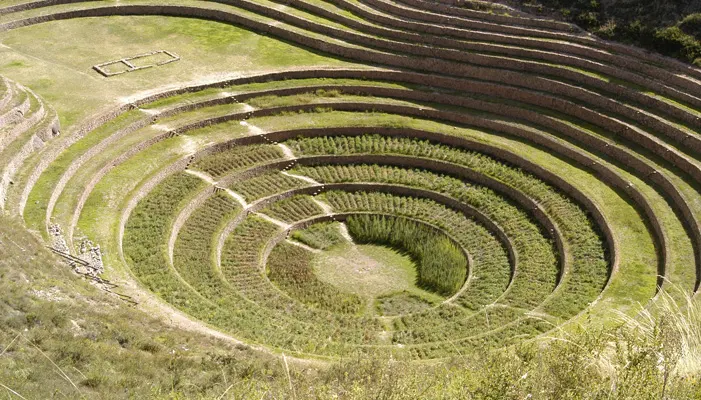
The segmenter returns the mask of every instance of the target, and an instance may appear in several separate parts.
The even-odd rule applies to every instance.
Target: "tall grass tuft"
[[[690,295],[672,287],[673,291],[661,290],[648,307],[643,308],[638,315],[632,317],[619,312],[619,318],[628,332],[633,336],[639,337],[649,343],[658,344],[654,351],[659,363],[660,370],[666,375],[688,376],[701,374],[701,304]]]
[[[548,337],[537,346],[537,357],[529,363],[528,372],[537,384],[524,384],[525,389],[549,394],[543,398],[560,398],[563,392],[578,393],[573,398],[662,399],[701,399],[701,304],[690,295],[672,287],[673,291],[662,290],[652,301],[635,312],[627,314],[618,311],[612,327],[563,331],[556,337]],[[563,377],[573,376],[574,380]],[[529,348],[524,344],[521,348]]]

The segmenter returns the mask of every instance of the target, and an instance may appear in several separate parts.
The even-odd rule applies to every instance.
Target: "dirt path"
[[[216,184],[216,183],[213,178],[206,174],[202,172],[188,169],[187,168],[184,172],[197,177],[213,185]]]
[[[294,154],[290,148],[284,144],[280,143],[278,143],[278,145],[282,150],[287,160],[292,160],[296,158]]]
[[[256,212],[255,215],[272,223],[279,226],[284,229],[288,229],[291,225],[288,224],[284,222],[271,217],[267,215],[262,213]]]
[[[326,203],[319,200],[315,197],[313,197],[312,200],[324,211],[325,215],[330,215],[334,213],[334,212],[331,206]]]
[[[244,198],[239,194],[230,189],[226,188],[225,189],[226,193],[239,202],[243,208],[247,208],[248,204]]]
[[[262,129],[245,121],[240,121],[239,124],[248,128],[250,133],[254,136],[265,134],[267,132]]]
[[[313,248],[307,245],[297,241],[286,239],[287,244],[288,243],[302,248],[313,253],[321,253],[321,250]]]
[[[161,124],[153,124],[149,126],[151,127],[151,128],[165,132],[167,132],[171,130],[171,129],[169,126]],[[149,113],[148,111],[146,110],[139,109],[142,111]],[[152,115],[159,115],[157,114],[149,114]],[[152,110],[147,110],[149,111],[151,111]]]
[[[312,179],[305,176],[293,174],[286,171],[281,171],[282,174],[295,178],[305,181],[314,185],[320,185],[322,184]]]
[[[352,237],[349,232],[346,224],[344,223],[340,223],[340,227],[339,227],[341,235],[349,242],[354,244],[353,238]]]

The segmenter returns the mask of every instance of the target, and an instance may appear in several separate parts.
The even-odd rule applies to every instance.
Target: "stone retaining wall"
[[[575,26],[567,23],[554,20],[542,19],[534,17],[528,18],[521,16],[500,15],[499,13],[472,10],[460,7],[458,2],[449,0],[428,1],[418,0],[399,0],[398,2],[415,8],[428,10],[432,12],[494,22],[499,24],[520,25],[535,28],[540,28],[572,32],[580,29]]]
[[[42,148],[46,142],[45,137],[53,137],[53,132],[59,124],[58,116],[52,111],[51,115],[45,117],[45,122],[34,128],[32,134],[16,152],[12,156],[10,160],[5,166],[2,172],[2,177],[0,180],[0,210],[5,209],[7,197],[9,196],[11,187],[14,187],[14,179],[17,172],[25,161],[31,155]]]
[[[552,239],[558,254],[558,268],[560,272],[559,280],[566,269],[564,243],[561,231],[539,204],[528,196],[511,187],[485,175],[456,164],[416,157],[389,155],[344,155],[340,156],[309,156],[272,163],[252,168],[243,173],[239,173],[220,180],[220,186],[230,186],[233,182],[246,180],[272,170],[286,170],[291,164],[298,165],[329,165],[374,164],[413,168],[420,168],[439,173],[450,175],[487,187],[517,203],[540,225],[541,231],[546,237]]]
[[[597,39],[590,35],[579,35],[560,33],[550,33],[539,31],[537,36],[553,39],[568,41],[588,46],[596,46],[601,48],[614,54],[623,54],[627,56],[658,64],[663,67],[669,67],[687,74],[697,79],[701,78],[701,69],[691,67],[676,60],[647,51],[616,43]],[[434,16],[417,11],[405,10],[390,4],[382,0],[360,0],[361,2],[388,13],[418,20],[424,20],[442,25],[450,26],[451,25],[465,27],[467,21],[454,18],[439,16]],[[529,36],[533,30],[523,29],[518,29],[514,27],[505,27],[505,29],[494,30],[495,32],[508,34]],[[468,24],[468,28],[484,28],[485,24]]]
[[[352,216],[370,214],[365,212],[344,212],[314,217],[294,223],[289,228],[275,236],[272,240],[267,243],[261,258],[261,266],[265,266],[272,250],[281,242],[286,239],[292,231],[300,229],[305,229],[312,225],[327,222],[345,222],[348,218]],[[371,214],[376,215],[389,216],[409,220],[421,224],[441,233],[450,239],[462,252],[468,262],[466,278],[465,282],[460,290],[455,294],[459,294],[469,282],[474,266],[472,258],[469,252],[466,248],[459,244],[455,237],[443,229],[428,222],[419,219],[403,216],[397,216],[380,212]],[[514,273],[512,268],[512,279]]]
[[[67,231],[67,236],[69,243],[72,243],[73,235],[84,206],[93,190],[105,175],[118,166],[147,148],[155,144],[172,136],[171,132],[167,132],[162,134],[155,136],[134,146],[129,147],[129,149],[112,160],[93,175],[88,183],[84,185],[78,201],[72,212],[72,219]],[[61,192],[54,189],[47,210],[53,210]],[[72,178],[73,174],[62,176],[61,181],[63,187]],[[52,212],[47,211],[46,218],[48,224]]]
[[[170,227],[170,232],[168,244],[167,243],[168,258],[171,265],[173,264],[173,259],[174,247],[180,231],[195,210],[202,206],[215,192],[216,190],[215,186],[209,185],[202,190],[193,198],[189,200],[186,206],[182,209],[180,211]]]
[[[136,122],[108,137],[96,145],[91,147],[78,157],[71,162],[54,186],[47,205],[46,222],[48,224],[56,203],[59,197],[66,185],[78,170],[87,162],[92,158],[106,151],[112,143],[148,125],[151,121],[147,119],[143,119]],[[97,172],[85,186],[74,212],[79,214],[89,194],[99,181],[105,175],[113,168],[117,166],[133,155],[145,148],[141,144],[130,147],[127,153],[122,154]],[[77,215],[74,213],[74,223],[71,224],[68,230],[68,239],[70,243],[72,239],[73,228],[77,222]]]
[[[381,192],[399,196],[425,198],[436,202],[457,211],[474,220],[483,226],[498,239],[507,251],[512,271],[512,278],[518,267],[518,255],[513,244],[501,227],[478,210],[466,204],[447,196],[432,191],[398,185],[369,183],[334,183],[295,189],[259,200],[249,207],[249,212],[256,212],[277,201],[297,195],[311,195],[315,193],[334,191],[357,192]]]
[[[326,26],[294,16],[284,12],[253,4],[245,0],[217,0],[222,3],[242,6],[251,11],[277,19],[308,30],[339,38],[374,48],[385,49],[395,52],[401,52],[434,59],[439,58],[448,61],[454,61],[499,69],[506,68],[517,71],[521,74],[525,71],[534,73],[540,76],[558,76],[591,87],[610,92],[618,96],[627,97],[633,96],[639,102],[659,104],[655,109],[664,109],[670,105],[651,97],[643,95],[624,86],[611,83],[570,70],[543,64],[460,51],[425,47],[412,44],[397,42],[391,42],[383,39],[356,34],[351,32]],[[671,96],[683,96],[682,100],[701,107],[701,99],[676,91],[668,91],[664,86],[653,83],[641,78],[637,78],[632,74],[627,74],[635,83],[650,87],[651,83],[653,88]],[[606,70],[614,76],[619,76],[614,67]]]
[[[2,115],[0,115],[0,127],[3,127],[4,125],[16,123],[22,120],[27,112],[29,111],[31,104],[29,95],[24,88],[16,87],[22,91],[15,94],[24,93],[26,98],[19,104],[12,108]],[[4,139],[4,135],[0,135],[0,150],[2,150],[4,146],[3,143]]]
[[[428,140],[472,151],[480,152],[518,167],[534,175],[540,179],[562,191],[573,199],[589,212],[604,237],[612,259],[612,271],[617,269],[618,261],[617,246],[602,210],[585,195],[558,175],[511,152],[464,138],[426,131],[407,129],[364,127],[355,127],[351,128],[318,128],[283,131],[237,139],[224,143],[215,145],[203,150],[195,156],[198,159],[239,145],[268,143],[262,136],[266,136],[270,141],[279,142],[299,137],[340,136],[358,136],[368,134],[378,134],[386,136],[405,137],[424,140]],[[644,219],[649,221],[658,253],[658,269],[663,276],[666,263],[666,239],[656,216],[644,197],[632,187],[630,193],[635,192],[631,197],[636,203],[637,207]],[[601,164],[596,164],[608,180],[603,181],[617,187],[626,188],[627,182]]]
[[[573,41],[574,35],[567,33],[534,29],[509,25],[499,25],[495,23],[491,23],[444,15],[428,13],[404,7],[400,7],[382,0],[359,0],[361,3],[395,16],[422,21],[426,21],[440,25],[462,27],[468,27],[471,29],[509,34],[514,35],[526,35],[558,40],[568,40]]]
[[[672,65],[659,66],[645,62],[630,56],[625,56],[585,45],[578,45],[557,41],[542,41],[534,38],[504,35],[476,30],[467,30],[443,26],[426,24],[416,21],[407,21],[388,17],[382,14],[375,13],[346,0],[328,0],[337,6],[348,10],[368,20],[374,21],[384,26],[392,27],[399,30],[421,32],[444,37],[449,36],[465,40],[507,44],[581,56],[585,59],[598,60],[603,64],[616,66],[623,70],[637,71],[664,82],[672,82],[680,88],[684,88],[698,84],[670,71],[688,72],[690,67],[675,60],[668,60]],[[589,45],[606,45],[604,41],[599,40]]]
[[[0,15],[8,14],[30,10],[39,8],[48,7],[65,4],[84,2],[95,1],[101,1],[99,0],[40,0],[38,1],[32,1],[11,6],[2,8],[0,8]]]

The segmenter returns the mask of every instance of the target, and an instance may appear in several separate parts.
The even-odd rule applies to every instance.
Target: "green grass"
[[[236,182],[229,187],[233,191],[243,196],[246,201],[250,202],[284,191],[309,186],[309,183],[294,177],[287,176],[279,172],[270,172],[253,178]]]
[[[322,138],[292,140],[288,143],[294,151],[301,154],[399,154],[438,159],[455,163],[485,173],[522,191],[543,205],[563,227],[566,237],[571,243],[573,262],[573,281],[569,290],[570,301],[557,305],[560,309],[549,308],[549,311],[563,316],[572,315],[596,297],[605,283],[608,274],[602,242],[583,211],[569,200],[535,178],[509,166],[479,154],[461,151],[423,141],[415,141],[404,138],[384,138],[377,136]],[[488,190],[480,192],[478,187],[464,188],[464,184],[456,180],[432,176],[415,172],[413,177],[409,172],[399,169],[366,166],[352,167],[301,168],[301,173],[309,172],[312,178],[326,182],[341,182],[355,179],[385,182],[396,182],[423,187],[448,193],[461,200],[487,210],[488,214],[501,224],[518,245],[517,250],[526,276],[538,282],[549,282],[550,288],[544,287],[546,295],[553,287],[557,270],[553,269],[552,246],[545,242],[538,247],[539,228],[525,222],[518,224],[519,218],[526,222],[528,218],[516,208],[501,204],[496,207],[495,194]],[[516,285],[505,299],[505,303],[520,306],[523,298],[538,292],[537,286],[532,284],[523,286]],[[531,305],[538,304],[544,298],[536,296],[525,302]],[[551,255],[550,259],[538,260],[539,254]]]
[[[176,243],[177,264],[183,261],[202,266],[194,269],[190,267],[178,268],[181,273],[173,273],[165,262],[164,246],[170,222],[192,190],[203,185],[199,180],[184,173],[167,179],[141,202],[128,222],[124,244],[125,254],[132,270],[142,282],[170,303],[202,319],[255,342],[259,341],[275,347],[291,348],[293,352],[312,352],[318,354],[346,354],[353,348],[352,343],[381,343],[385,340],[378,330],[377,323],[367,319],[350,320],[334,317],[328,328],[336,340],[322,345],[316,339],[328,335],[321,326],[310,322],[323,318],[328,322],[329,317],[301,308],[285,301],[285,297],[278,294],[260,276],[260,257],[269,237],[279,231],[278,227],[259,218],[249,217],[233,231],[224,248],[221,276],[226,280],[218,283],[216,269],[201,275],[206,270],[208,247],[205,242],[199,244],[186,236],[200,231],[201,227],[216,231],[217,210],[226,210],[218,206],[208,206],[195,213],[181,231],[184,236]],[[289,278],[300,277],[299,273],[291,274],[276,275],[275,281],[291,293],[321,293]],[[304,266],[307,260],[296,256],[292,257],[281,256],[287,261],[298,260],[289,264],[277,263],[282,271],[294,265]],[[441,352],[421,350],[425,357],[446,354],[449,348],[442,344],[438,347]],[[394,338],[406,337],[421,343],[420,336],[412,335],[411,331],[395,333]],[[492,346],[508,339],[513,333],[495,336]],[[270,331],[282,323],[291,336]],[[464,333],[485,331],[477,319],[472,330]],[[326,307],[335,303],[344,309],[347,300],[325,302]],[[444,341],[442,333],[424,339]],[[288,310],[283,315],[278,314],[282,308]],[[474,346],[476,342],[466,342],[466,346]],[[513,313],[503,317],[513,319]],[[227,198],[224,193],[217,198]],[[515,332],[522,330],[524,326],[520,326]]]
[[[203,133],[198,135],[202,135],[202,137],[206,137],[207,136]],[[210,132],[214,132],[214,130],[210,130]],[[329,115],[333,115],[335,114],[331,114]],[[220,126],[219,128],[221,128]]]
[[[179,174],[167,179],[143,201],[137,206],[127,224],[124,239],[124,253],[131,270],[140,281],[153,292],[171,304],[186,311],[191,314],[228,331],[235,332],[241,337],[253,341],[264,340],[268,344],[276,344],[288,337],[286,333],[273,333],[277,313],[265,312],[246,301],[246,295],[250,295],[253,288],[247,285],[242,297],[214,296],[222,286],[215,277],[212,281],[210,271],[209,285],[203,285],[202,279],[208,275],[200,273],[197,280],[188,283],[168,264],[164,248],[167,241],[168,229],[174,214],[182,205],[189,193],[200,185],[200,180],[185,174]],[[234,233],[236,250],[232,250],[229,245],[225,251],[222,264],[223,273],[229,279],[232,270],[245,267],[252,262],[256,262],[256,249],[259,243],[256,239],[241,240],[249,227],[243,225],[240,234]],[[252,219],[249,223],[266,223]],[[268,233],[278,230],[271,226]],[[251,329],[254,325],[257,329]]]
[[[605,331],[580,331],[568,336],[566,341],[549,341],[521,344],[514,349],[493,353],[479,351],[448,362],[421,364],[374,358],[352,358],[325,366],[298,364],[288,358],[290,380],[279,358],[222,340],[180,329],[124,304],[72,274],[66,265],[47,251],[40,240],[26,232],[19,221],[1,217],[0,240],[4,244],[0,272],[3,301],[0,305],[0,344],[5,351],[0,358],[0,383],[27,398],[78,397],[171,399],[176,398],[218,398],[226,391],[225,399],[272,397],[283,398],[289,394],[291,380],[298,399],[340,396],[352,400],[379,397],[390,391],[398,399],[423,397],[429,399],[460,398],[476,399],[497,398],[523,398],[529,393],[541,393],[543,398],[552,399],[568,396],[575,399],[616,397],[622,399],[661,398],[665,371],[681,363],[676,356],[660,370],[655,356],[672,347],[677,331],[669,328],[657,329],[655,335],[636,335],[628,328]],[[701,382],[695,374],[683,375],[677,370],[669,377],[666,393],[670,398],[698,398]],[[668,316],[699,314],[666,310]],[[76,384],[77,390],[60,373],[57,367]],[[613,365],[617,372],[613,374],[601,365]],[[45,296],[53,292],[53,301]],[[28,252],[34,261],[27,262]],[[10,237],[17,245],[8,243]],[[663,323],[652,323],[661,328]]]
[[[173,265],[183,279],[204,294],[221,285],[217,280],[217,276],[214,269],[215,261],[215,250],[213,246],[216,236],[223,229],[226,222],[240,213],[242,208],[229,195],[219,192],[206,200],[188,219],[181,229],[173,248]]]
[[[376,113],[358,113],[334,112],[323,116],[324,126],[362,126],[403,127],[420,129],[467,137],[482,142],[490,143],[512,151],[556,173],[573,177],[569,181],[598,204],[606,204],[604,212],[615,232],[621,247],[621,259],[623,263],[608,290],[615,291],[622,290],[617,295],[607,296],[607,301],[621,301],[625,304],[621,307],[628,309],[636,304],[625,299],[624,293],[633,294],[633,298],[637,298],[643,301],[654,291],[655,281],[655,255],[651,240],[636,211],[614,191],[601,185],[592,175],[542,150],[534,148],[521,142],[466,128],[456,128],[429,121]],[[286,130],[318,123],[322,119],[311,114],[286,117],[285,126]],[[273,118],[258,118],[251,122],[264,129],[270,130],[280,128]],[[607,314],[606,310],[612,307],[609,302],[604,307],[602,302],[602,307],[595,307],[596,313]],[[635,180],[636,187],[646,190],[645,183]],[[630,282],[645,282],[645,285],[634,285]],[[631,180],[631,175],[616,169]],[[653,203],[657,207],[664,207],[663,203]],[[683,247],[672,251],[688,251]],[[623,278],[623,276],[636,276],[636,278]],[[595,157],[598,162],[607,162]]]
[[[326,78],[311,78],[307,79],[293,79],[276,81],[252,83],[228,86],[221,88],[211,88],[162,99],[142,105],[141,108],[146,109],[166,110],[179,105],[188,104],[193,104],[218,98],[224,95],[234,95],[260,91],[279,89],[291,88],[303,86],[320,86],[329,85],[348,86],[366,86],[392,88],[398,89],[419,88],[417,85],[377,81],[369,81],[360,79]],[[353,64],[352,68],[358,68],[359,66]]]
[[[329,90],[319,89],[313,92],[304,93],[296,95],[284,96],[279,96],[269,95],[253,98],[246,101],[247,104],[260,109],[300,105],[319,104],[322,106],[326,103],[344,103],[389,104],[401,106],[407,106],[430,109],[437,105],[416,101],[405,100],[358,95],[354,95],[343,93],[343,88]]]
[[[62,190],[50,218],[65,228],[77,217],[76,238],[84,235],[101,245],[108,276],[121,283],[137,278],[140,283],[122,289],[145,288],[197,321],[266,349],[262,353],[228,345],[157,322],[77,279],[15,222],[3,218],[0,227],[0,392],[28,398],[335,398],[588,398],[695,398],[701,396],[698,375],[666,377],[683,334],[662,320],[639,333],[605,328],[618,323],[616,312],[634,315],[654,292],[655,254],[650,234],[631,204],[597,177],[542,148],[492,131],[373,112],[373,104],[394,104],[495,118],[487,113],[396,99],[346,95],[341,88],[286,96],[253,97],[247,104],[260,108],[307,104],[311,111],[249,119],[250,129],[235,120],[158,142],[109,171],[94,188],[80,214],[74,209],[86,183],[115,157],[159,132],[149,127],[117,141],[80,168]],[[567,268],[561,285],[553,291],[558,261],[552,245],[526,211],[490,190],[437,173],[375,165],[294,167],[291,171],[322,183],[375,182],[435,191],[476,207],[500,225],[512,240],[519,256],[515,281],[510,284],[510,268],[504,247],[484,228],[458,212],[425,199],[368,192],[328,192],[318,196],[336,212],[359,212],[351,221],[395,218],[440,228],[440,240],[394,224],[380,236],[404,235],[400,244],[420,251],[448,244],[453,255],[463,246],[475,262],[466,290],[450,300],[416,288],[426,260],[445,263],[445,253],[414,255],[414,263],[389,248],[346,243],[337,223],[319,224],[290,233],[291,239],[323,251],[315,252],[285,241],[271,247],[283,228],[253,212],[242,215],[240,205],[225,191],[216,192],[192,212],[177,236],[171,264],[167,247],[174,218],[185,211],[189,201],[211,185],[185,172],[171,176],[144,197],[127,222],[124,246],[125,266],[120,258],[118,233],[122,209],[150,177],[201,148],[248,134],[285,129],[348,126],[414,128],[464,137],[510,151],[564,178],[602,208],[618,244],[622,261],[603,294],[608,264],[600,234],[584,210],[549,184],[493,158],[432,143],[365,136],[350,143],[347,138],[299,139],[288,142],[296,156],[362,154],[415,156],[443,160],[484,173],[536,200],[564,233]],[[58,111],[63,134],[49,146],[61,146],[86,118],[155,91],[288,68],[361,67],[228,25],[187,18],[149,17],[104,17],[51,22],[0,33],[0,73],[29,86]],[[232,178],[230,188],[250,202],[311,184],[275,171],[237,181],[237,174],[284,158],[279,146],[260,145],[236,148],[206,157],[192,166],[217,180]],[[43,233],[49,196],[71,163],[106,137],[150,113],[132,110],[67,147],[41,177],[30,196],[24,215],[28,227]],[[677,216],[656,189],[621,166],[614,168],[649,200],[668,240],[667,276],[686,293],[694,280],[692,245]],[[304,85],[345,84],[427,91],[435,89],[389,82],[370,82],[354,79],[307,79],[231,86],[165,98],[143,107],[157,111],[227,95]],[[169,49],[184,57],[178,63],[107,79],[90,70],[94,64],[159,48]],[[254,210],[286,224],[325,213],[310,196],[296,196]],[[299,29],[235,6],[182,0],[172,3],[224,10],[350,48],[362,47]],[[696,188],[678,172],[647,152],[639,154],[671,179],[696,212],[701,209]],[[197,108],[159,121],[170,127],[243,110],[241,104]],[[611,138],[611,134],[563,115],[515,102],[502,103],[541,113],[587,134]],[[284,362],[267,352],[345,359],[323,367]],[[256,2],[328,26],[343,28],[335,18],[322,18],[275,1]],[[94,2],[0,16],[1,21],[53,11],[98,7],[113,2]],[[367,102],[368,112],[331,112],[325,102]],[[45,153],[32,155],[15,180],[19,189]],[[696,115],[694,110],[639,87],[628,86]],[[456,357],[420,367],[400,360]],[[358,264],[376,266],[374,273],[355,281]],[[566,340],[542,343],[527,341],[546,332]],[[611,79],[592,71],[560,66],[599,79]],[[122,0],[121,4],[159,4],[153,0]],[[562,334],[551,328],[574,316]],[[335,6],[329,8],[358,21],[363,19]],[[163,317],[161,307],[141,305],[147,311]],[[220,267],[216,247],[220,240],[225,243]],[[596,161],[611,167],[613,161],[584,153]],[[519,128],[534,129],[517,121],[498,119]],[[678,309],[662,311],[678,320]],[[495,354],[486,350],[516,345]],[[308,0],[321,6],[339,2]],[[433,284],[446,284],[446,279],[433,277]],[[224,227],[241,216],[227,234]],[[474,99],[493,102],[486,95]],[[588,332],[576,330],[581,322]]]
[[[353,318],[304,307],[299,302],[290,302],[288,297],[275,291],[271,284],[263,275],[260,266],[263,247],[273,234],[280,232],[278,227],[258,217],[250,217],[237,227],[227,240],[222,256],[221,269],[223,276],[240,296],[255,304],[261,311],[255,313],[242,315],[247,321],[245,329],[256,335],[265,343],[270,345],[275,343],[298,352],[334,355],[347,353],[356,345],[374,341],[378,327],[376,322],[362,318]],[[262,312],[268,319],[264,322],[257,322],[251,319]],[[260,330],[267,326],[271,331],[267,333]],[[279,324],[284,324],[286,328],[280,332]],[[321,320],[327,321],[323,325],[317,322]],[[332,338],[331,342],[319,338]]]
[[[351,292],[343,290],[323,279],[319,279],[316,271],[312,269],[313,254],[303,248],[287,243],[280,243],[271,253],[266,268],[268,278],[279,287],[294,298],[314,308],[318,308],[338,313],[359,314],[364,308],[363,301],[358,293]]]
[[[116,16],[94,19],[88,18],[40,24],[0,34],[0,41],[10,48],[0,48],[7,64],[22,62],[21,66],[3,68],[3,75],[21,82],[37,92],[59,112],[63,129],[70,129],[76,122],[117,101],[138,92],[175,84],[231,74],[231,66],[236,66],[237,74],[258,72],[294,66],[346,65],[350,64],[295,47],[275,39],[259,35],[231,25],[197,19],[153,16]],[[159,67],[105,79],[91,69],[94,64],[159,49],[171,50],[182,57],[180,61]],[[69,89],[73,96],[63,96]]]
[[[41,240],[27,232],[20,221],[0,216],[0,241],[2,245],[0,264],[0,285],[3,297],[0,307],[0,380],[3,394],[9,394],[7,387],[26,398],[49,398],[53,396],[76,398],[103,398],[126,399],[134,397],[164,399],[176,394],[187,397],[206,395],[219,396],[228,388],[228,381],[239,380],[253,383],[250,388],[233,389],[237,396],[256,393],[260,388],[257,383],[269,378],[277,379],[284,377],[284,367],[276,358],[230,342],[183,330],[150,315],[148,311],[132,307],[77,276],[66,263],[48,251]]]
[[[64,135],[68,134],[77,122],[117,104],[136,92],[156,89],[182,82],[199,80],[230,73],[230,65],[236,65],[238,73],[257,73],[293,65],[349,65],[339,61],[291,46],[285,43],[225,24],[187,18],[135,17],[101,17],[97,25],[90,19],[79,19],[41,24],[0,34],[0,40],[6,47],[0,47],[7,68],[2,68],[3,75],[17,80],[35,91],[57,110]],[[123,75],[109,79],[103,78],[91,69],[92,65],[120,57],[134,55],[160,48],[173,50],[182,57],[181,61],[160,67]],[[27,219],[33,228],[42,231],[46,200],[41,197],[48,195],[64,164],[58,162],[51,165],[53,172],[47,172],[28,202]],[[82,145],[90,146],[96,135],[91,135]],[[30,164],[36,163],[40,156],[34,156]],[[72,151],[66,156],[75,158],[76,154]],[[179,48],[171,48],[176,41]],[[64,95],[69,90],[72,96]]]
[[[440,302],[443,298],[434,294],[418,288],[416,284],[417,276],[416,266],[408,256],[388,247],[369,244],[352,244],[345,242],[316,255],[312,261],[314,270],[319,279],[332,285],[347,293],[353,293],[365,298],[370,305],[376,299],[384,297],[398,291],[405,291],[432,302]],[[397,313],[404,313],[414,311],[410,309],[398,309]]]
[[[158,119],[158,124],[171,128],[175,128],[205,120],[232,114],[246,112],[245,107],[241,104],[225,104],[215,106],[199,108],[189,111],[185,111],[172,116],[163,117]]]
[[[462,214],[430,200],[410,197],[395,196],[376,192],[346,192],[332,191],[324,194],[322,198],[338,212],[366,212],[410,218],[441,228],[473,256],[474,264],[473,275],[478,276],[466,290],[456,299],[457,303],[471,310],[476,310],[496,300],[509,284],[511,267],[505,250],[497,240],[482,226],[467,218]]]
[[[25,212],[25,218],[30,226],[41,222],[44,217],[39,210],[33,210],[32,204],[38,204],[44,207],[52,188],[73,160],[83,154],[101,141],[107,138],[117,130],[122,129],[146,116],[138,111],[130,111],[120,115],[109,123],[98,128],[92,131],[90,135],[77,142],[62,152],[57,159],[53,161],[47,170],[42,175],[29,197],[28,205],[30,205]],[[30,160],[32,165],[41,158],[41,154],[33,156]]]
[[[562,65],[568,61],[557,62],[545,61],[535,57],[513,56],[502,53],[503,51],[495,50],[493,51],[474,51],[474,53],[493,57],[526,62],[536,67],[541,66],[546,66],[555,69],[565,69],[587,77],[594,78],[606,82],[611,81],[611,78],[600,72],[569,65]],[[311,12],[303,11],[300,6],[295,9],[286,9],[287,13],[307,20],[312,21],[325,27],[332,27],[347,32],[352,32],[358,35],[368,38],[384,40],[385,43],[400,42],[407,42],[404,40],[391,39],[387,37],[377,38],[375,34],[365,32],[363,28],[358,29],[354,28],[350,28],[347,24],[339,24],[336,18],[328,19],[315,14]],[[384,49],[387,44],[381,45],[356,39],[349,39],[348,41],[354,43],[367,43],[361,46],[376,49]],[[534,38],[540,36],[541,31],[535,29],[526,34],[530,38]],[[264,3],[271,8],[275,8],[275,5],[268,4],[265,0]],[[556,79],[563,81],[567,81],[567,79],[556,77]],[[342,37],[337,34],[328,37]],[[646,90],[641,93],[646,94]]]
[[[406,291],[401,292],[393,293],[379,297],[376,301],[376,307],[379,314],[385,316],[394,316],[405,313],[415,313],[424,311],[432,306],[432,304],[426,301],[425,298]]]
[[[349,232],[355,240],[361,243],[387,245],[391,246],[407,253],[415,260],[417,271],[416,283],[420,287],[449,297],[461,288],[466,279],[468,265],[467,260],[461,248],[443,234],[415,222],[391,217],[359,216],[352,216],[347,223]]]
[[[269,284],[260,286],[262,280],[257,267],[245,270],[248,265],[253,266],[257,261],[257,252],[261,243],[259,239],[251,235],[251,227],[257,227],[256,232],[262,235],[276,232],[276,227],[257,219],[248,220],[234,231],[225,251],[223,259],[223,270],[217,269],[213,247],[218,235],[228,220],[238,214],[240,210],[229,196],[220,192],[209,199],[191,216],[183,227],[176,243],[174,254],[174,265],[179,274],[198,295],[211,304],[206,308],[194,308],[195,304],[184,305],[192,313],[221,326],[243,331],[241,334],[270,343],[286,336],[283,332],[274,333],[276,324],[284,324],[292,331],[303,329],[309,332],[308,340],[319,334],[304,318],[300,318],[299,322],[281,315],[277,317],[275,304],[284,304]],[[271,256],[273,260],[269,263],[274,282],[280,284],[285,288],[297,289],[301,293],[309,293],[286,278],[297,276],[283,273],[294,265],[289,263],[276,264],[274,259],[279,253],[274,252]],[[232,269],[238,270],[242,274],[228,275],[230,279],[225,280],[225,274],[231,273]],[[244,288],[237,285],[243,279],[249,286]],[[327,300],[323,305],[332,306],[338,304]],[[257,279],[259,286],[250,287]],[[351,298],[348,307],[353,307]],[[296,259],[292,256],[287,262]],[[253,295],[253,289],[259,290]],[[313,289],[320,289],[317,284]],[[273,308],[267,311],[266,306]],[[232,251],[231,245],[237,249]],[[265,328],[269,330],[256,331]]]
[[[118,146],[112,145],[108,146],[105,150],[98,153],[90,161],[79,168],[70,178],[56,200],[56,204],[51,214],[52,222],[68,227],[79,200],[85,190],[86,182],[92,181],[102,170],[125,152],[125,150],[161,135],[163,132],[148,126],[133,133],[131,133],[120,139]],[[54,171],[50,173],[43,175],[48,179],[52,176]],[[76,154],[71,151],[72,148],[68,149],[72,157]],[[42,184],[47,181],[41,180]]]
[[[356,182],[373,182],[397,184],[425,189],[441,193],[470,205],[479,210],[503,229],[510,238],[518,255],[517,279],[502,302],[522,307],[526,304],[533,306],[539,304],[552,291],[559,268],[556,262],[557,255],[549,238],[544,237],[539,226],[525,213],[509,199],[487,188],[451,177],[416,169],[409,169],[376,165],[350,165],[348,166],[332,166],[298,167],[293,170],[297,174],[306,175],[320,182],[327,183]],[[575,235],[583,234],[578,230]]]
[[[246,169],[256,165],[277,160],[282,160],[283,156],[282,151],[278,146],[272,145],[255,145],[253,146],[237,146],[230,150],[212,155],[196,162],[192,164],[191,168],[201,171],[215,178],[221,177],[234,171]]]

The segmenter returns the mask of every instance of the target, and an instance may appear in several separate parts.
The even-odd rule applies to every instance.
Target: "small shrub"
[[[106,382],[107,382],[107,378],[102,374],[98,372],[91,371],[83,381],[81,381],[81,385],[92,389],[96,389]]]
[[[320,89],[315,92],[316,97],[326,97],[331,98],[340,97],[342,93],[338,90],[328,90]]]
[[[593,11],[584,11],[577,15],[576,19],[577,23],[578,23],[588,29],[595,28],[600,26],[599,14]]]
[[[605,24],[601,25],[596,31],[596,33],[605,38],[610,39],[616,35],[617,24],[614,18],[608,20]]]
[[[377,298],[376,306],[379,313],[384,316],[388,316],[399,315],[405,313],[424,311],[432,306],[427,300],[414,294],[404,291],[405,292],[394,293]]]
[[[38,315],[34,313],[29,313],[25,315],[26,320],[26,324],[30,327],[32,327],[41,324],[41,323],[40,319]]]
[[[150,341],[142,341],[144,342],[140,342],[137,346],[138,349],[154,354],[160,352],[162,348],[160,344]]]
[[[670,52],[680,58],[684,58],[691,62],[701,56],[701,43],[693,37],[683,32],[679,27],[675,26],[657,30],[654,35],[654,40],[657,50],[663,52]]]
[[[694,13],[696,14],[691,14],[684,18],[678,25],[681,31],[689,35],[696,37],[697,40],[701,40],[701,13]]]

